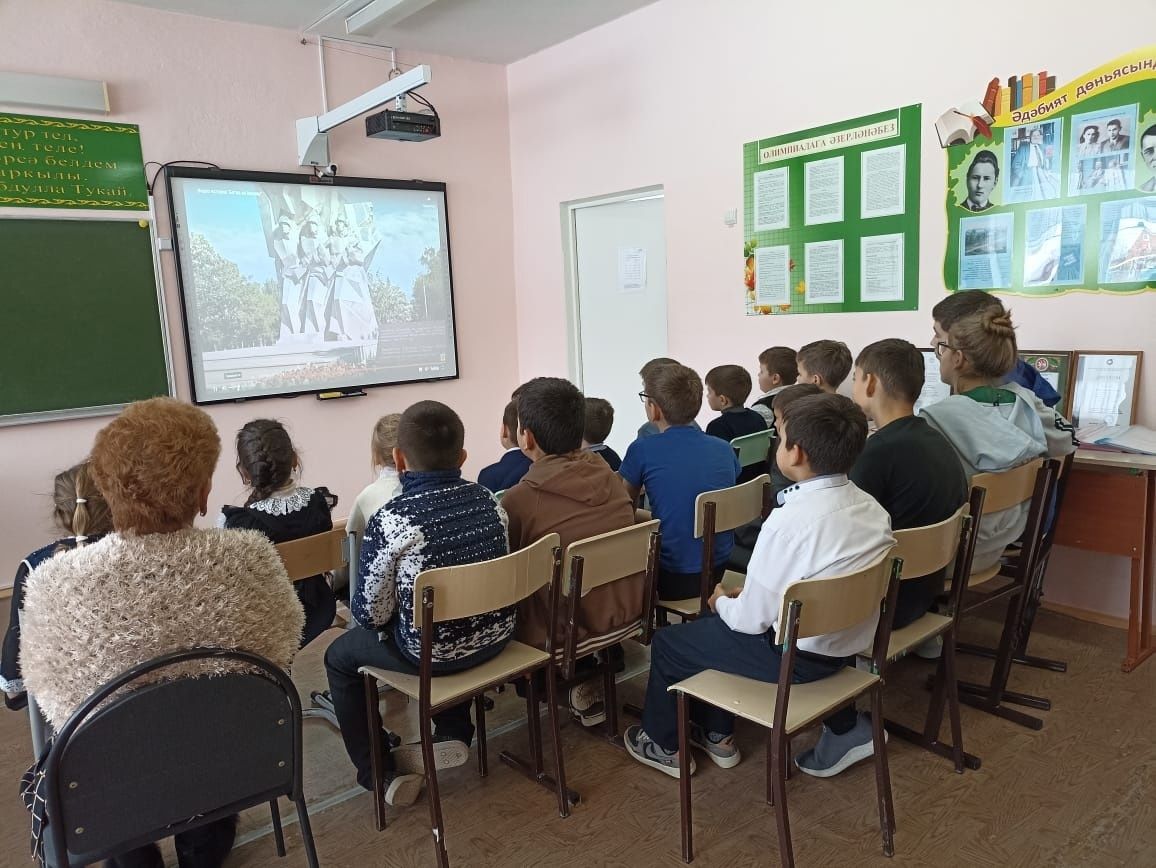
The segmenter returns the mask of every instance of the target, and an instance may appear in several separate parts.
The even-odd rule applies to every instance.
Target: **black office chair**
[[[277,798],[284,795],[294,801],[309,868],[317,868],[318,862],[302,788],[302,717],[299,697],[289,677],[271,662],[249,652],[196,648],[168,654],[127,670],[99,688],[71,716],[55,737],[45,762],[42,788],[48,816],[46,864],[58,868],[87,865],[229,816],[264,802],[270,806],[278,856],[286,855]],[[214,677],[183,677],[122,691],[147,673],[206,660],[244,664],[248,670]]]

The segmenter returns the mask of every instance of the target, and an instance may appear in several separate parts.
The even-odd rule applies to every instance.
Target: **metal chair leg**
[[[433,723],[431,719],[424,719],[419,722],[421,731],[421,742],[423,757],[427,778],[427,786],[432,835],[434,839],[438,868],[448,868],[449,862],[445,839],[445,831],[440,798],[432,733]]]
[[[375,829],[382,832],[386,827],[385,814],[384,760],[381,736],[383,725],[377,700],[376,680],[370,674],[363,675],[369,730],[371,769],[375,814]]]
[[[964,753],[962,745],[962,735],[958,688],[958,681],[955,668],[955,642],[954,629],[949,629],[944,636],[943,655],[943,681],[946,688],[949,718],[952,737],[952,757],[956,772],[962,774],[964,770]]]
[[[286,854],[285,842],[279,808],[275,799],[270,802],[271,822],[274,834],[276,853],[279,858],[283,858]]]
[[[683,862],[690,864],[693,860],[692,805],[690,762],[691,754],[689,742],[689,712],[686,694],[680,691],[677,693],[679,771],[681,836]]]
[[[558,716],[557,677],[552,665],[546,669],[548,713],[554,750],[554,762],[555,780],[560,817],[565,818],[570,814],[569,792],[566,787],[562,744]],[[541,754],[541,743],[539,742],[539,758]],[[537,711],[535,707],[535,720],[537,720]]]
[[[770,761],[774,771],[772,779],[775,816],[779,841],[780,859],[783,868],[794,868],[793,848],[790,833],[786,794],[785,738],[773,737]]]
[[[478,694],[474,699],[477,740],[477,757],[479,776],[485,778],[488,774],[488,762],[487,741],[485,712],[486,712],[485,694]]]
[[[311,825],[305,800],[303,796],[295,799],[296,812],[301,831],[301,835],[307,858],[308,868],[319,868],[319,864]]]
[[[892,856],[894,852],[894,841],[895,821],[886,744],[883,727],[884,719],[881,688],[877,685],[871,692],[872,722],[876,779],[878,794],[880,821],[883,840],[883,851],[886,856]]]

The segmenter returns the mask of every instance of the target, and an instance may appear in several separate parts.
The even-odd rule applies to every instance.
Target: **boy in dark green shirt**
[[[870,437],[849,475],[852,482],[876,499],[890,515],[893,531],[936,524],[949,518],[967,501],[969,484],[957,455],[947,439],[923,419],[914,415],[914,404],[924,386],[923,354],[907,341],[888,338],[869,345],[856,358],[853,381],[853,400],[877,425],[876,433]],[[851,707],[828,717],[816,747],[795,757],[799,770],[816,777],[830,777],[874,753],[870,724]],[[945,570],[901,582],[893,625],[896,630],[911,623],[930,610],[944,586]]]

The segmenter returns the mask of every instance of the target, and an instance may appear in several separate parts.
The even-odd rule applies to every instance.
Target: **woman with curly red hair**
[[[304,621],[302,610],[277,552],[265,537],[253,531],[194,529],[194,518],[205,513],[221,445],[214,422],[200,409],[165,397],[131,404],[97,435],[90,460],[93,476],[112,513],[113,532],[92,544],[56,555],[28,575],[23,611],[22,660],[25,685],[53,726],[59,728],[86,697],[116,674],[169,652],[197,646],[243,649],[263,656],[286,668],[296,652]],[[219,867],[234,843],[236,821],[233,816],[175,837],[181,868]],[[163,866],[159,848],[152,844],[110,860],[111,866]],[[200,663],[180,676],[219,675],[220,664]],[[154,677],[174,677],[171,669]]]

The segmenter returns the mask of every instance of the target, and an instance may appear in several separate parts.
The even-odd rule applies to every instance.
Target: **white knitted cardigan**
[[[174,650],[198,646],[233,648],[258,653],[286,669],[297,650],[304,622],[303,611],[274,546],[261,533],[247,530],[188,530],[165,534],[133,535],[110,534],[94,544],[54,556],[29,575],[23,609],[21,662],[26,685],[54,727],[59,728],[78,705],[99,686],[130,667]],[[168,669],[165,676],[220,674],[230,667],[220,664]]]

